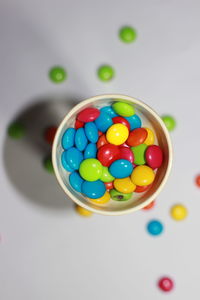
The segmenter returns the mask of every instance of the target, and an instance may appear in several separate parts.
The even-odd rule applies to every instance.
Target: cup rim
[[[170,173],[172,165],[172,157],[173,155],[171,139],[168,130],[159,115],[150,107],[142,101],[130,96],[125,95],[121,94],[103,94],[88,98],[82,101],[73,107],[67,114],[61,122],[58,128],[53,142],[52,151],[52,162],[55,174],[58,182],[67,196],[71,199],[78,205],[88,210],[98,214],[105,215],[114,216],[127,214],[141,209],[148,205],[154,200],[155,200],[163,188],[166,183]],[[145,201],[132,208],[124,209],[117,211],[109,211],[99,210],[84,203],[77,198],[69,191],[67,187],[64,183],[59,172],[56,156],[56,152],[60,134],[62,130],[66,123],[76,111],[81,109],[84,106],[92,103],[98,100],[109,99],[121,99],[125,100],[130,101],[140,106],[154,116],[154,117],[159,123],[165,135],[168,146],[169,152],[168,164],[166,170],[165,175],[161,183],[156,191]]]

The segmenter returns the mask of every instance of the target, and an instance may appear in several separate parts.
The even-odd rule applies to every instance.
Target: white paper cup
[[[120,215],[130,213],[140,209],[146,206],[156,199],[163,188],[168,178],[172,164],[172,149],[171,140],[167,129],[161,118],[147,105],[140,101],[132,97],[118,94],[108,94],[106,95],[100,95],[85,100],[76,105],[72,110],[68,112],[58,128],[53,144],[52,159],[53,165],[57,179],[65,194],[77,204],[93,212],[105,215]],[[74,123],[77,115],[80,111],[87,107],[93,106],[98,108],[112,104],[115,101],[119,101],[119,99],[134,106],[136,112],[141,118],[143,122],[142,126],[152,128],[157,138],[157,144],[163,149],[164,158],[162,166],[157,170],[154,182],[149,190],[143,193],[133,193],[132,199],[125,201],[118,201],[110,200],[107,204],[101,205],[95,204],[90,201],[80,193],[76,192],[69,184],[69,173],[61,166],[61,155],[63,151],[61,144],[62,137],[66,129],[70,127],[74,127]]]

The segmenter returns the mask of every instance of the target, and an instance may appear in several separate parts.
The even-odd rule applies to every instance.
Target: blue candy
[[[131,174],[133,170],[133,166],[130,161],[124,159],[120,159],[115,161],[110,165],[109,170],[109,171],[113,177],[118,178],[123,178],[127,177]]]
[[[102,112],[106,113],[112,118],[116,117],[117,116],[118,116],[115,112],[111,106],[106,106],[104,107],[103,107],[99,110]]]
[[[105,194],[106,190],[105,184],[102,181],[98,180],[96,181],[91,182],[87,181],[84,181],[82,185],[82,193],[86,196],[90,198],[95,199],[102,197]]]
[[[84,181],[76,171],[75,171],[69,175],[69,182],[73,189],[74,189],[78,192],[82,192],[81,191],[82,184]]]
[[[88,141],[87,136],[86,138],[85,132],[83,128],[78,128],[80,129],[77,129],[75,136],[75,145],[78,150],[83,151],[87,145]]]
[[[87,124],[86,122],[84,129],[85,127],[85,132],[86,136],[90,142],[95,143],[98,141],[98,130],[94,122],[88,122]]]
[[[71,148],[67,150],[65,156],[66,154],[66,162],[68,163],[69,167],[75,170],[78,170],[81,162],[82,162],[83,158],[83,154],[77,149],[74,147]]]
[[[61,156],[61,161],[63,168],[69,172],[73,172],[74,170],[75,169],[71,168],[67,162],[66,157],[66,152],[68,151],[64,151]]]
[[[75,135],[76,131],[74,128],[68,128],[64,133],[62,137],[62,139],[61,144],[62,142],[62,147],[66,150],[74,146]]]
[[[163,230],[163,225],[160,221],[156,220],[154,220],[150,221],[147,225],[147,230],[149,233],[150,234],[156,236],[161,234]]]
[[[92,158],[96,158],[97,148],[96,144],[92,143],[89,143],[86,147],[84,153],[84,159]]]
[[[108,114],[101,111],[99,116],[95,121],[95,123],[99,131],[100,130],[102,132],[106,132],[108,128],[112,125],[113,125],[113,123],[112,119]]]
[[[142,123],[140,117],[137,115],[135,114],[129,117],[123,117],[129,122],[130,126],[130,129],[131,131],[137,128],[140,128]]]

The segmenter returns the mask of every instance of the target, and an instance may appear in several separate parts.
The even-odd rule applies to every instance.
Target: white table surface
[[[76,1],[62,0],[53,1],[29,0],[0,0],[0,99],[1,103],[0,116],[1,129],[0,133],[1,153],[0,183],[1,190],[0,213],[0,296],[2,300],[67,300],[77,300],[81,299],[94,300],[127,300],[131,299],[144,300],[170,299],[177,300],[200,299],[199,270],[200,266],[199,255],[200,251],[199,228],[200,190],[194,185],[194,177],[200,170],[199,141],[200,79],[200,20],[199,15],[200,1],[171,0],[165,1],[158,0],[144,1],[126,0],[122,1],[106,0],[99,1],[93,0]],[[173,169],[169,181],[157,200],[157,206],[150,211],[140,211],[133,214],[119,217],[106,217],[98,215],[85,219],[75,213],[72,204],[64,195],[53,176],[47,173],[42,166],[42,159],[48,148],[42,140],[42,130],[53,121],[58,122],[64,115],[67,108],[61,101],[78,101],[94,95],[113,92],[125,94],[139,98],[154,108],[159,114],[168,113],[174,115],[178,125],[172,136],[174,151]],[[26,139],[20,141],[13,141],[6,136],[7,125],[17,116],[24,117],[29,125]],[[117,35],[118,29],[128,23],[138,30],[138,39],[134,44],[127,45],[120,42]],[[64,66],[68,73],[68,80],[62,84],[56,85],[49,81],[47,74],[50,67],[59,64]],[[102,83],[96,76],[96,68],[103,63],[109,63],[116,69],[116,77],[112,82]],[[187,220],[177,223],[170,218],[169,208],[175,203],[182,203],[187,206],[189,213]],[[163,275],[170,275],[175,281],[176,289],[165,296],[156,286],[157,279]],[[165,226],[165,232],[160,236],[155,238],[147,234],[145,227],[147,222],[153,218],[161,220]]]

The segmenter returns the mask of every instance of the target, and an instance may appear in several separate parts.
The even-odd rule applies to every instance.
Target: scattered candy
[[[160,221],[156,220],[154,220],[150,221],[147,225],[147,230],[149,233],[150,234],[154,236],[160,235],[163,231],[163,225]]]
[[[145,152],[147,148],[147,145],[145,144],[141,144],[135,147],[131,147],[131,149],[134,155],[134,163],[137,165],[144,165],[146,163],[145,156]]]
[[[109,65],[104,65],[100,66],[97,72],[99,79],[103,81],[109,81],[114,77],[115,73],[113,68]]]
[[[129,136],[126,142],[128,145],[133,147],[137,146],[141,144],[143,144],[143,143],[145,140],[147,136],[147,132],[145,128],[137,128],[130,132]]]
[[[105,186],[103,182],[99,180],[95,181],[84,181],[82,185],[82,193],[86,195],[88,197],[94,199],[100,198],[105,194],[106,190]]]
[[[178,221],[182,221],[183,220],[187,217],[188,213],[187,209],[184,205],[180,204],[175,204],[177,205],[173,205],[170,211],[171,216],[174,220]]]
[[[170,292],[174,287],[174,283],[172,279],[168,277],[163,277],[159,279],[158,283],[158,287],[164,292]]]
[[[106,191],[104,195],[100,198],[94,199],[88,199],[92,202],[98,204],[103,204],[107,203],[110,199],[110,195],[108,191]]]
[[[112,106],[113,110],[119,115],[124,117],[128,117],[132,116],[135,112],[133,106],[127,103],[123,102],[115,102]]]
[[[153,145],[155,140],[154,134],[152,130],[148,128],[145,128],[147,132],[147,137],[144,142],[144,144],[149,145],[147,146],[152,145]]]
[[[82,178],[88,181],[95,181],[101,178],[103,169],[102,165],[97,159],[91,158],[90,159],[86,159],[81,162],[79,170],[80,174]]]
[[[131,180],[130,177],[126,177],[126,178],[119,179],[115,179],[114,182],[114,186],[117,191],[120,192],[125,193],[123,194],[131,193],[135,190],[136,186]]]
[[[150,167],[146,166],[137,166],[133,171],[131,175],[131,179],[134,184],[138,186],[145,186],[149,185],[154,181],[155,175],[153,171]]]
[[[62,145],[63,149],[67,150],[68,149],[74,146],[75,138],[76,130],[73,128],[68,128],[65,132],[62,137]]]
[[[56,67],[51,68],[49,72],[49,78],[55,83],[60,83],[64,81],[67,77],[67,74],[64,68],[59,66],[54,66]]]
[[[44,162],[44,166],[46,170],[50,173],[54,173],[54,171],[51,158],[50,159],[49,157],[45,159]]]
[[[196,184],[199,188],[200,186],[200,175],[197,175],[195,179]]]
[[[116,145],[120,145],[124,143],[127,139],[129,134],[128,128],[125,125],[121,124],[114,124],[107,130],[106,137],[107,141],[112,144]]]
[[[76,131],[75,136],[75,144],[76,148],[80,151],[83,151],[86,147],[88,143],[88,140],[85,134],[85,132],[83,128],[80,128]]]
[[[152,201],[152,202],[143,208],[143,210],[148,210],[152,209],[155,205],[155,201]]]
[[[137,34],[135,29],[129,26],[125,26],[121,28],[119,32],[119,38],[120,38],[122,42],[127,43],[132,43],[137,38]]]
[[[99,133],[98,135],[98,130],[94,122],[89,122],[85,124],[85,132],[86,136],[91,143],[96,143],[98,141]]]
[[[77,118],[80,121],[86,123],[86,122],[90,122],[94,121],[99,117],[100,113],[100,112],[97,108],[89,107],[82,110],[82,111],[78,113]]]
[[[163,117],[162,115],[162,119],[165,124],[165,125],[169,131],[173,131],[174,130],[176,126],[176,122],[174,118],[172,116],[168,115],[164,115]]]
[[[110,192],[111,198],[116,201],[126,201],[130,199],[131,199],[132,195],[132,193],[128,193],[126,194],[119,192],[114,189],[113,188]]]
[[[45,131],[44,133],[44,137],[48,144],[52,145],[53,143],[54,138],[57,130],[57,127],[53,126],[52,127],[48,127]]]
[[[123,178],[127,177],[131,174],[133,170],[133,166],[130,161],[123,159],[118,159],[120,160],[115,160],[111,165],[110,164],[109,171],[113,177],[118,178]]]
[[[24,126],[20,123],[18,122],[14,122],[16,123],[12,123],[8,128],[8,135],[12,138],[16,139],[20,139],[20,138],[24,137],[25,133],[25,131],[26,131]]]
[[[70,184],[73,188],[75,190],[78,192],[81,192],[82,191],[81,186],[82,188],[82,184],[84,181],[78,173],[78,172],[75,171],[73,172],[69,175],[69,180]]]
[[[76,205],[75,208],[77,213],[82,216],[87,217],[89,217],[93,215],[94,214],[90,211],[78,205]]]
[[[141,127],[142,123],[140,117],[136,114],[133,106],[126,102],[119,101],[99,109],[91,106],[84,109],[79,112],[75,119],[74,128],[68,128],[63,134],[61,143],[64,150],[61,155],[61,162],[64,169],[69,172],[69,182],[71,186],[75,191],[83,194],[90,201],[99,205],[108,203],[111,199],[117,201],[126,201],[134,197],[134,193],[145,193],[151,186],[155,177],[154,169],[158,168],[162,165],[163,159],[162,149],[158,146],[153,144],[155,140],[154,132],[150,129]],[[145,207],[146,210],[153,206],[153,201],[149,206]]]
[[[163,155],[162,151],[160,147],[156,145],[151,145],[146,149],[145,156],[147,165],[153,169],[159,168],[162,164],[163,160]]]

